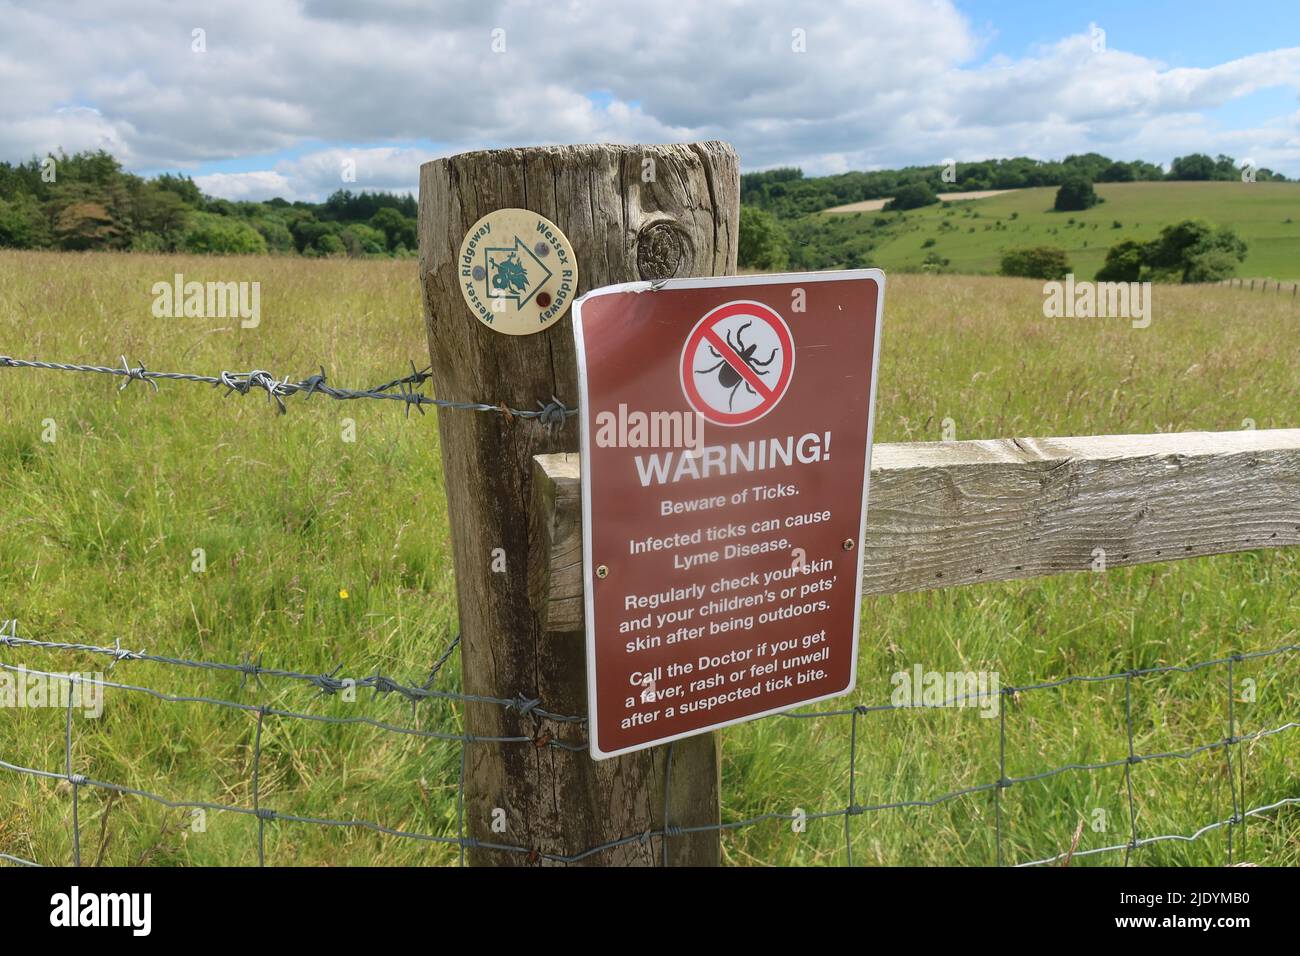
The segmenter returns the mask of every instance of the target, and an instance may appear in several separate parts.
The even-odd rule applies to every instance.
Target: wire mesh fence
[[[233,814],[254,820],[256,860],[268,864],[267,826],[293,825],[362,831],[450,848],[463,866],[469,849],[523,856],[527,862],[565,864],[592,860],[628,844],[650,845],[667,865],[671,841],[700,832],[735,833],[767,823],[790,823],[790,832],[814,822],[843,828],[842,863],[854,864],[854,821],[934,808],[959,799],[985,797],[991,802],[992,859],[971,861],[1026,866],[1059,864],[1090,856],[1117,855],[1126,866],[1139,848],[1170,841],[1194,842],[1217,830],[1225,831],[1224,862],[1237,862],[1236,835],[1251,818],[1282,812],[1300,802],[1300,793],[1273,794],[1248,807],[1244,770],[1248,744],[1300,728],[1300,714],[1288,712],[1275,724],[1239,734],[1235,690],[1238,667],[1248,661],[1276,661],[1300,651],[1294,644],[1198,661],[996,687],[919,703],[863,703],[831,709],[804,709],[764,719],[847,724],[842,802],[810,811],[770,812],[727,819],[707,826],[675,825],[668,813],[673,784],[671,743],[663,783],[664,825],[564,854],[506,841],[488,842],[468,836],[465,817],[466,755],[475,747],[523,747],[546,751],[563,760],[588,760],[585,715],[559,713],[522,689],[513,697],[486,697],[439,688],[437,680],[460,646],[458,637],[447,644],[423,681],[403,682],[380,673],[357,677],[342,676],[342,667],[318,673],[265,666],[260,658],[227,663],[123,648],[120,637],[111,646],[20,637],[17,619],[0,621],[0,677],[46,680],[62,687],[62,767],[27,766],[0,752],[0,770],[15,777],[59,782],[66,792],[70,858],[34,861],[16,853],[0,852],[0,860],[17,865],[82,864],[81,790],[135,798],[167,808]],[[268,718],[310,725],[371,729],[382,734],[458,746],[454,830],[429,832],[378,820],[293,813],[267,804],[263,779]],[[254,719],[246,803],[189,798],[77,772],[76,690],[92,687],[98,692],[152,699],[166,706],[197,706],[244,714]],[[913,793],[901,799],[868,801],[859,759],[869,721],[897,711],[946,709],[990,698],[996,698],[996,774],[985,781],[935,793]],[[121,389],[133,382],[183,381],[223,388],[226,395],[263,391],[283,414],[287,397],[320,395],[343,401],[366,399],[399,401],[422,412],[425,406],[499,414],[557,428],[577,412],[553,396],[532,409],[432,398],[418,391],[431,374],[417,369],[370,389],[343,389],[327,384],[325,372],[297,381],[259,369],[213,375],[153,371],[122,358],[120,366],[62,363],[0,355],[0,367],[121,377]],[[1086,684],[1122,684],[1124,717],[1113,730],[1124,739],[1123,757],[1052,763],[1017,775],[1008,772],[1008,704]],[[1082,848],[1043,845],[1038,853],[1010,852],[1003,804],[1008,793],[1068,775],[1085,775],[1122,769],[1128,838],[1112,845]],[[1135,744],[1134,686],[1169,674],[1223,670],[1223,732],[1187,746],[1140,752]],[[1133,779],[1136,768],[1217,753],[1231,790],[1229,813],[1186,832],[1143,833]],[[268,682],[285,682],[313,690],[318,698],[399,697],[413,708],[409,724],[358,713],[345,716],[237,699]],[[237,693],[222,695],[165,692],[147,682],[122,680],[113,668],[146,664],[167,669],[169,675],[200,671],[237,679]],[[531,733],[482,737],[464,731],[459,708],[467,703],[510,710]],[[77,659],[108,659],[109,676],[31,667],[24,656],[39,653]],[[421,709],[441,708],[434,730],[418,724]]]
[[[1014,685],[917,704],[879,703],[782,713],[766,720],[845,721],[849,726],[843,804],[805,812],[767,813],[706,826],[675,826],[669,818],[661,828],[627,835],[571,853],[559,854],[508,842],[487,842],[467,836],[464,815],[465,759],[469,748],[513,746],[553,750],[559,759],[587,760],[586,718],[547,710],[541,701],[522,693],[511,699],[465,694],[437,688],[437,677],[458,649],[458,638],[446,647],[423,682],[408,684],[378,673],[362,677],[341,677],[341,667],[325,674],[266,667],[261,661],[217,662],[151,654],[121,647],[39,640],[19,635],[17,620],[0,624],[0,644],[6,651],[0,672],[63,682],[68,690],[63,710],[63,767],[28,767],[0,757],[0,769],[14,775],[58,781],[67,786],[71,859],[37,861],[2,852],[0,859],[15,865],[82,865],[80,794],[84,787],[134,797],[167,807],[242,815],[256,820],[256,852],[259,865],[267,865],[267,826],[289,824],[371,831],[399,839],[446,845],[458,852],[462,866],[469,848],[521,855],[529,862],[562,864],[583,862],[629,843],[657,844],[667,865],[671,840],[710,829],[730,833],[771,822],[841,824],[843,831],[843,864],[854,864],[853,823],[858,818],[933,807],[961,798],[988,795],[996,852],[989,864],[1027,866],[1059,864],[1089,856],[1114,854],[1127,866],[1137,849],[1166,841],[1194,842],[1216,831],[1225,830],[1224,863],[1238,862],[1233,836],[1249,820],[1300,804],[1299,793],[1247,807],[1244,768],[1246,744],[1300,729],[1299,719],[1239,734],[1236,711],[1236,668],[1248,661],[1278,660],[1300,652],[1300,645],[1288,645],[1194,662]],[[1005,703],[1031,695],[1048,695],[1075,684],[1123,683],[1125,754],[1118,759],[1061,763],[1016,776],[1007,773],[1007,706],[998,707],[997,779],[940,793],[878,803],[862,802],[859,757],[866,722],[881,714],[912,708],[948,708],[995,695]],[[260,784],[268,717],[330,725],[365,725],[387,733],[459,744],[455,832],[422,832],[362,818],[328,818],[280,811],[266,804]],[[247,712],[256,717],[251,766],[250,804],[171,797],[120,781],[102,780],[73,771],[77,740],[73,689],[81,684],[117,694],[143,695],[169,705],[195,705]],[[486,736],[421,728],[363,715],[341,717],[211,696],[169,694],[140,683],[63,671],[33,669],[19,662],[23,652],[108,658],[110,668],[125,662],[144,662],[169,668],[221,672],[239,679],[239,690],[266,681],[288,681],[306,685],[325,697],[368,689],[374,697],[396,695],[418,707],[472,703],[502,707],[534,722],[534,735]],[[1010,859],[1006,848],[1003,794],[1066,774],[1088,774],[1123,768],[1128,839],[1108,846],[1060,850],[1027,859]],[[1140,752],[1135,748],[1134,685],[1172,674],[1222,670],[1225,732],[1181,749]],[[1187,833],[1142,833],[1134,790],[1134,774],[1140,765],[1184,760],[1219,751],[1231,792],[1230,812]],[[670,750],[664,784],[664,806],[668,808],[672,785]],[[568,729],[566,733],[553,733],[551,725]]]

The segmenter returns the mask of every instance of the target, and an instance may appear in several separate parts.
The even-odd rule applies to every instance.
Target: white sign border
[[[589,753],[594,760],[601,760],[657,746],[740,723],[751,721],[851,693],[855,686],[860,632],[865,537],[886,276],[879,268],[806,273],[781,273],[644,281],[616,284],[588,291],[571,304],[579,383],[580,459],[583,535],[584,625],[586,643]],[[597,686],[595,678],[594,587],[590,471],[590,431],[586,424],[589,405],[586,357],[582,323],[582,305],[588,300],[605,295],[625,293],[651,293],[664,290],[715,288],[729,289],[756,286],[872,279],[877,285],[875,321],[861,515],[857,544],[855,592],[851,668],[846,688],[790,705],[724,721],[610,752],[600,749],[597,733]]]

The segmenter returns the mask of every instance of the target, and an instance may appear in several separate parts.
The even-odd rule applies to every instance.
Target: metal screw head
[[[601,564],[595,569],[595,573],[598,578],[603,579],[607,577],[609,572],[607,565]]]
[[[852,551],[855,545],[854,539],[850,538],[846,538],[842,543],[843,550],[848,551]]]

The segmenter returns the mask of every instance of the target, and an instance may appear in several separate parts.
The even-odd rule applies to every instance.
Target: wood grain
[[[1300,544],[1300,429],[923,443],[877,444],[873,449],[864,564],[864,596],[1115,567]],[[544,455],[537,459],[538,502],[552,509],[545,521],[550,553],[533,584],[552,628],[577,631],[583,625],[580,485],[578,455]]]
[[[740,165],[728,144],[712,142],[669,146],[573,146],[479,151],[437,160],[422,166],[419,221],[421,279],[436,396],[528,408],[552,396],[575,406],[578,386],[570,315],[534,336],[507,336],[491,331],[474,318],[461,297],[455,260],[465,232],[484,214],[500,208],[526,208],[551,220],[567,235],[578,258],[579,294],[609,284],[646,279],[735,273]],[[529,595],[538,536],[546,534],[533,509],[533,456],[577,449],[577,422],[552,431],[537,422],[490,414],[450,412],[438,416],[460,615],[463,686],[467,693],[505,698],[539,698],[552,713],[586,715],[585,654],[582,636],[569,627],[551,627],[534,609]],[[541,854],[572,856],[606,842],[663,827],[666,751],[661,748],[600,762],[549,745],[467,743],[464,817],[468,836],[486,842],[527,847]],[[705,825],[719,821],[717,740],[711,735],[675,745],[668,809],[673,826]],[[468,733],[585,742],[583,725],[549,721],[491,705],[469,704],[464,715]],[[713,831],[668,840],[669,864],[713,864],[719,862],[719,836]],[[657,837],[593,854],[582,862],[597,865],[660,864],[665,854]],[[479,864],[522,864],[539,856],[474,848],[469,861]],[[507,573],[491,572],[492,554],[498,547],[506,553]],[[505,810],[506,832],[491,829],[495,809]]]

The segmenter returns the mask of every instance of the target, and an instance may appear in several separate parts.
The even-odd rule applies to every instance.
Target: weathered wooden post
[[[466,233],[485,213],[516,207],[544,216],[566,233],[578,263],[579,293],[616,282],[735,273],[738,231],[739,169],[736,152],[723,142],[665,146],[584,146],[486,150],[434,161],[422,166],[419,211],[420,273],[436,396],[525,409],[554,396],[570,407],[576,405],[577,376],[570,315],[534,335],[502,335],[473,315],[463,296],[459,255]],[[550,631],[544,616],[546,590],[531,579],[547,533],[531,510],[534,454],[578,451],[577,418],[554,430],[537,420],[452,410],[438,415],[460,618],[464,692],[500,698],[535,698],[552,714],[586,715],[585,644],[580,630]],[[466,743],[465,822],[467,836],[485,843],[529,847],[531,854],[471,847],[470,862],[481,865],[513,865],[581,854],[592,847],[664,828],[666,809],[671,827],[708,826],[719,821],[718,743],[712,733],[677,742],[671,752],[671,786],[665,787],[670,755],[666,746],[596,763],[587,754],[585,727],[494,705],[469,703],[464,713],[467,733],[488,736],[527,736],[537,743]],[[719,834],[715,831],[630,841],[583,858],[590,865],[709,865],[719,863]],[[576,752],[553,746],[555,740],[582,744]]]

